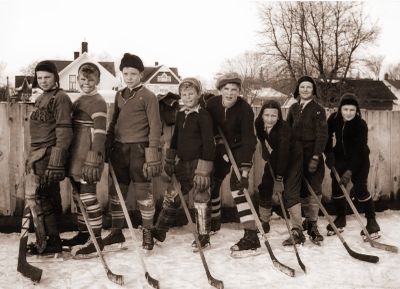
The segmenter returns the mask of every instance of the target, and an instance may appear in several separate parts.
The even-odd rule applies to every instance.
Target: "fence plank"
[[[1,170],[0,185],[0,215],[12,215],[10,196],[11,197],[10,190],[11,192],[11,187],[9,175],[10,159],[9,155],[10,149],[10,137],[9,114],[9,107],[7,103],[0,103],[0,166]]]

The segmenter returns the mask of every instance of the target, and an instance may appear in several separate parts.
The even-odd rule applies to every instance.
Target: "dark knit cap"
[[[196,89],[197,93],[199,93],[200,94],[202,90],[202,86],[200,82],[200,81],[195,78],[191,77],[187,77],[189,78],[184,78],[179,85],[179,90],[178,88],[179,93],[181,92],[181,88],[186,84],[186,85],[188,84],[192,86]]]
[[[238,85],[241,90],[242,86],[242,80],[241,76],[237,73],[233,72],[229,73],[224,74],[218,78],[216,85],[216,88],[219,90],[224,86],[229,83],[234,83]]]
[[[299,78],[297,82],[296,88],[294,93],[294,97],[297,99],[299,96],[299,87],[301,83],[306,81],[312,83],[313,87],[313,93],[312,93],[316,98],[317,96],[317,87],[315,82],[313,78],[309,76],[303,76]]]
[[[127,53],[126,52],[121,60],[121,63],[119,67],[120,71],[122,71],[124,67],[130,67],[138,69],[141,72],[145,71],[144,70],[144,66],[142,60],[137,56],[133,54]]]
[[[358,100],[356,94],[348,92],[345,92],[341,97],[339,104],[338,110],[338,114],[342,115],[341,114],[341,110],[342,106],[347,105],[354,105],[356,108],[357,114],[361,116],[361,113]]]
[[[59,75],[58,73],[57,68],[53,62],[47,60],[45,61],[40,62],[36,65],[35,69],[34,80],[33,78],[32,87],[34,88],[38,87],[37,76],[37,71],[45,71],[54,74],[55,78],[55,80],[57,87],[61,86],[59,84]]]

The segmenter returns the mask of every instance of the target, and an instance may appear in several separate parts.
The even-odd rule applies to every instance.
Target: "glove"
[[[335,157],[333,152],[332,152],[325,154],[325,162],[328,168],[331,169],[335,166]]]
[[[319,161],[319,159],[313,157],[309,162],[308,166],[308,170],[311,174],[315,173],[318,167]]]
[[[51,152],[50,159],[46,171],[45,169],[44,177],[42,180],[43,183],[56,183],[61,181],[65,179],[65,168],[64,168],[66,160],[66,152],[63,148],[55,147],[56,146],[52,147]]]
[[[162,168],[161,157],[157,147],[149,147],[145,149],[145,162],[143,166],[143,173],[145,177],[149,180],[154,177],[161,175]]]
[[[198,162],[197,167],[194,173],[195,173],[193,181],[194,183],[194,190],[197,191],[203,191],[207,190],[210,186],[210,175],[212,171],[213,166],[213,162],[211,161],[207,161],[199,159]]]
[[[274,181],[273,190],[273,194],[283,193],[282,192],[284,191],[283,178],[281,176],[277,176],[275,180]]]
[[[244,189],[248,189],[249,185],[248,175],[249,169],[249,168],[245,167],[247,168],[242,168],[240,169],[241,173],[241,180],[239,181],[237,181],[237,188],[242,192],[238,194],[242,194]]]
[[[172,177],[172,173],[173,175],[175,171],[175,164],[176,150],[174,149],[167,149],[166,152],[164,168],[165,173],[170,177]]]
[[[342,183],[345,187],[349,183],[351,179],[352,173],[350,170],[346,170],[341,177],[340,182],[341,185]]]
[[[93,151],[89,151],[86,159],[82,168],[82,179],[89,184],[93,184],[99,181],[101,177],[103,161],[103,157],[100,152]]]
[[[106,137],[105,146],[105,161],[107,164],[110,157],[111,153],[114,148],[115,142],[114,136],[112,134],[108,133],[107,133]]]
[[[229,159],[227,154],[226,151],[225,147],[223,143],[217,143],[215,150],[215,156],[220,156],[225,162],[229,163]]]

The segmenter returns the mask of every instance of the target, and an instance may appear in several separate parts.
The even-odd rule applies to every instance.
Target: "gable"
[[[153,72],[148,78],[146,82],[150,84],[162,84],[177,85],[181,82],[180,81],[176,74],[175,74],[171,68],[164,66],[160,66],[162,67],[157,67]]]

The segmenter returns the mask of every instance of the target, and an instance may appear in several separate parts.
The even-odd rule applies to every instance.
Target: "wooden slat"
[[[0,215],[5,215],[7,216],[12,214],[11,207],[11,196],[10,192],[13,185],[10,182],[9,172],[10,170],[9,158],[10,144],[10,133],[9,116],[8,111],[9,109],[8,104],[3,102],[4,103],[0,103],[0,166],[1,169],[0,174],[1,174],[0,181]]]

